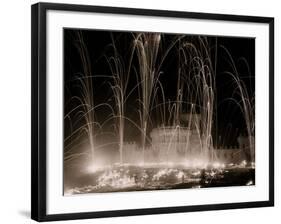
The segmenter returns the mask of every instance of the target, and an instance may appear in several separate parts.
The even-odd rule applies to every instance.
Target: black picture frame
[[[32,76],[32,98],[31,113],[32,141],[31,172],[32,176],[31,189],[31,218],[37,221],[71,220],[78,219],[125,216],[155,214],[215,210],[262,207],[274,206],[274,18],[264,17],[216,14],[173,11],[127,8],[109,7],[82,5],[47,3],[38,3],[32,5],[32,9],[31,26],[32,24],[31,39],[32,43],[31,54],[32,64],[31,68]],[[75,213],[50,215],[46,213],[46,143],[46,129],[47,127],[46,114],[46,40],[47,36],[46,31],[46,14],[48,10],[57,10],[81,12],[95,12],[117,14],[162,17],[170,17],[225,21],[263,23],[269,25],[269,109],[269,180],[269,200],[263,201],[237,203],[215,204],[188,206],[165,207],[153,208],[122,210]]]

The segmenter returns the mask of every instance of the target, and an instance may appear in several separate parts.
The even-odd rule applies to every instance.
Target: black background
[[[229,56],[226,54],[225,49],[229,51],[234,61],[239,72],[239,77],[246,85],[250,98],[254,98],[255,86],[255,39],[251,38],[208,36],[207,38],[211,51],[211,56],[213,65],[216,70],[216,97],[218,106],[214,117],[213,136],[214,144],[219,145],[237,145],[237,136],[241,133],[245,133],[245,122],[242,114],[238,106],[224,99],[231,97],[235,87],[233,85],[230,78],[223,73],[226,71],[233,71],[229,62]],[[132,34],[129,32],[120,32],[89,30],[80,30],[89,54],[91,65],[91,71],[93,75],[109,75],[110,71],[104,56],[107,52],[107,47],[111,42],[111,35],[113,36],[118,48],[120,54],[125,57],[129,54],[128,49],[132,40]],[[78,73],[82,73],[83,69],[80,56],[76,46],[77,42],[76,34],[78,30],[70,29],[64,29],[64,101],[68,102],[71,96],[80,94],[79,90],[75,88],[73,80]],[[177,72],[178,54],[175,47],[169,54],[161,68],[162,74],[160,79],[164,87],[167,98],[174,100],[176,96]],[[95,102],[97,104],[110,100],[112,93],[106,79],[98,78],[93,83],[93,87]],[[138,106],[136,101],[137,93],[136,91],[129,99],[126,110],[126,115],[132,118],[138,116],[136,110]],[[139,141],[139,132],[131,125],[126,123],[125,134],[125,141]],[[168,46],[175,36],[170,34],[162,34],[162,47]],[[98,110],[96,114],[98,121],[103,121],[109,112],[105,110]],[[135,75],[131,74],[128,89],[132,88],[136,82]],[[71,110],[75,105],[71,103],[67,103],[64,108],[65,113]],[[63,128],[66,137],[69,133],[69,127],[66,121]],[[241,61],[242,57],[246,60],[249,66],[250,74],[246,67]],[[195,35],[187,35],[191,39],[195,39],[200,36]],[[137,62],[134,58],[133,62],[137,67]],[[113,128],[109,124],[105,129]],[[158,116],[154,112],[153,116]]]

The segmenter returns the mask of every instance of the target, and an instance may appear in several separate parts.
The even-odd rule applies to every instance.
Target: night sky
[[[245,122],[238,106],[226,99],[232,96],[235,87],[228,76],[224,75],[224,71],[234,71],[229,62],[231,60],[224,49],[227,49],[234,61],[239,72],[239,77],[245,84],[250,98],[254,98],[255,86],[255,39],[251,38],[246,38],[211,36],[200,36],[200,38],[206,38],[209,46],[212,65],[216,72],[216,104],[213,129],[213,137],[215,145],[237,145],[236,139],[239,134],[245,132]],[[77,31],[82,34],[85,45],[89,54],[89,58],[91,65],[91,72],[93,76],[98,75],[111,75],[109,67],[105,59],[105,55],[112,55],[112,50],[109,46],[112,42],[111,36],[114,38],[119,54],[126,59],[129,55],[130,49],[133,38],[131,32],[120,32],[89,30],[82,30],[64,29],[64,99],[65,105],[64,110],[65,114],[74,108],[77,104],[70,101],[71,96],[81,96],[81,93],[77,87],[77,82],[73,81],[78,74],[83,72],[83,67],[77,46]],[[179,58],[177,44],[170,52],[164,62],[161,71],[160,80],[164,88],[166,99],[175,100],[176,96],[177,79]],[[113,105],[112,92],[109,86],[107,78],[94,78],[92,82],[95,104],[107,102]],[[126,105],[126,115],[138,122],[138,117],[137,110],[138,106],[137,97],[137,91],[133,91]],[[125,124],[125,141],[139,141],[139,131],[127,122]],[[161,50],[166,49],[176,37],[178,35],[165,34],[161,34]],[[110,111],[107,108],[96,110],[96,120],[100,122],[104,121],[109,115]],[[131,70],[128,86],[128,92],[134,87],[137,81],[136,76]],[[184,39],[192,42],[196,46],[199,36],[195,35],[187,35]],[[70,133],[70,123],[65,121],[64,126],[64,132],[66,138]],[[157,112],[152,110],[151,115],[156,124],[150,126],[150,129],[157,126]],[[112,122],[104,126],[104,131],[112,130]],[[138,64],[136,54],[133,59],[133,67],[137,68]],[[244,59],[248,62],[249,69],[242,63]],[[223,143],[218,140],[220,135]],[[238,100],[239,96],[234,96]]]

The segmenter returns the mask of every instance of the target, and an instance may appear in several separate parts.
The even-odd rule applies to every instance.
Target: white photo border
[[[47,67],[47,131],[47,164],[46,171],[47,175],[46,198],[47,205],[46,214],[55,214],[133,209],[197,205],[248,202],[269,200],[269,135],[268,121],[269,117],[269,59],[269,25],[261,23],[233,22],[196,19],[143,16],[101,13],[89,13],[47,10]],[[256,182],[255,186],[209,188],[205,189],[190,189],[176,190],[96,194],[88,194],[63,197],[63,99],[63,31],[64,27],[71,28],[112,30],[125,31],[138,31],[176,33],[246,37],[255,37],[256,51],[256,136]]]

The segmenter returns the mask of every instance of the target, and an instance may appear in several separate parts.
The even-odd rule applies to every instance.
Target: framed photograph
[[[32,218],[38,221],[45,221],[182,212],[274,206],[274,18],[171,11],[46,3],[39,3],[32,6]]]

